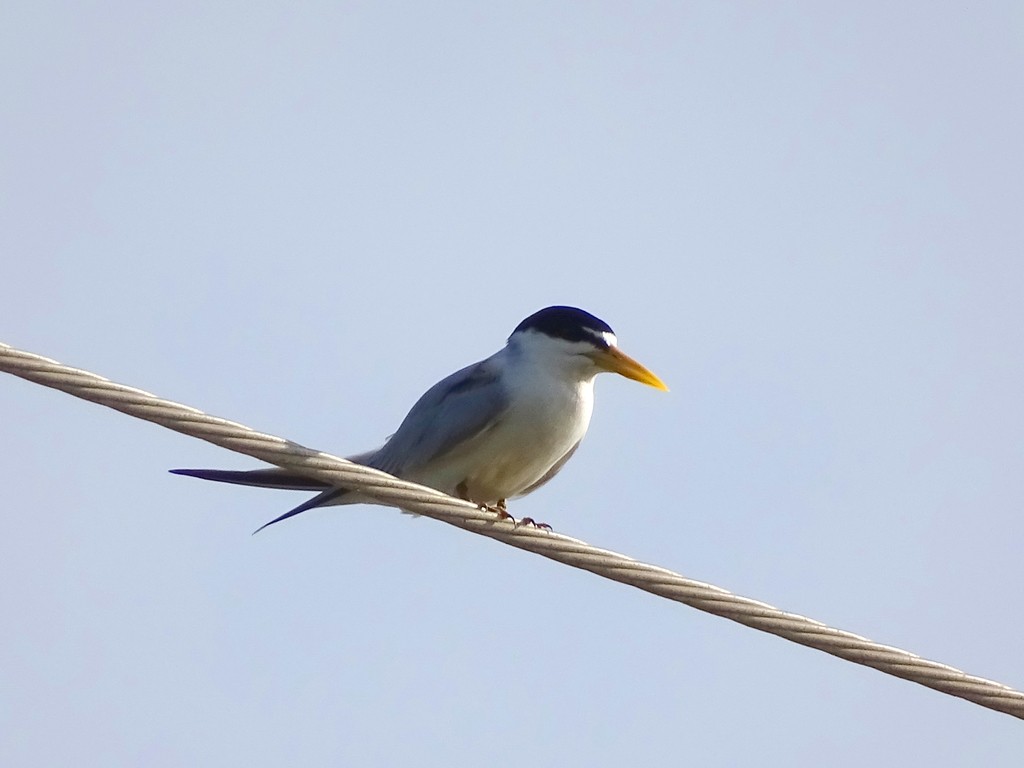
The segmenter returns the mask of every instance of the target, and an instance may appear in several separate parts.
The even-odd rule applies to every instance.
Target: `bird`
[[[518,324],[501,350],[440,380],[419,398],[393,435],[378,449],[346,458],[352,461],[469,501],[517,523],[507,511],[507,500],[528,495],[551,480],[576,452],[589,427],[594,403],[594,379],[601,372],[613,372],[663,391],[669,388],[650,370],[620,350],[615,333],[607,323],[582,309],[569,306],[550,306],[533,313]],[[275,467],[255,470],[171,469],[172,474],[241,485],[320,492],[315,496],[260,527],[254,533],[316,507],[373,501],[357,492],[307,477],[292,469]],[[551,527],[526,518],[518,522]]]

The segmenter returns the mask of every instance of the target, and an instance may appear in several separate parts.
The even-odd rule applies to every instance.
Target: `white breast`
[[[514,370],[507,381],[512,400],[506,414],[489,430],[479,435],[446,458],[443,467],[432,465],[429,485],[458,496],[458,486],[464,482],[467,496],[475,502],[492,504],[518,496],[541,480],[584,436],[589,425],[593,406],[593,379],[573,382],[525,370],[519,377]]]

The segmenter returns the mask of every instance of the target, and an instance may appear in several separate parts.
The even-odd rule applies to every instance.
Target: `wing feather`
[[[430,388],[414,405],[394,435],[379,450],[348,457],[349,460],[398,475],[414,472],[436,460],[442,459],[453,449],[496,425],[508,410],[509,399],[489,358],[454,373]],[[277,468],[243,471],[196,469],[175,469],[171,473],[228,483],[295,490],[320,490],[319,494],[264,525],[259,530],[318,506],[340,503],[351,492],[304,476],[293,470]]]
[[[459,370],[431,387],[414,405],[396,432],[368,463],[373,467],[398,475],[413,473],[430,463],[442,458],[456,447],[491,428],[506,414],[510,399],[501,384],[495,368],[488,359]]]

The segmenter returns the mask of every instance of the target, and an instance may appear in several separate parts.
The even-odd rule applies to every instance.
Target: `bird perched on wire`
[[[455,372],[426,391],[414,405],[398,429],[380,448],[348,459],[489,508],[507,519],[506,501],[532,492],[555,476],[578,447],[589,426],[593,405],[594,376],[608,370],[664,391],[668,388],[654,373],[618,349],[616,336],[607,323],[578,308],[552,305],[525,318],[509,336],[506,346],[486,359]],[[245,471],[202,469],[174,469],[171,473],[222,482],[283,489],[321,491],[318,495],[260,527],[257,531],[315,507],[372,501],[357,492],[313,480],[292,469],[270,468]]]

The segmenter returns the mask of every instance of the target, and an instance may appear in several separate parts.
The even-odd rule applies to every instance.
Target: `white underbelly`
[[[592,402],[585,394],[571,391],[559,398],[520,404],[490,430],[467,443],[465,449],[452,456],[444,469],[445,480],[451,487],[441,489],[457,495],[457,487],[462,484],[469,498],[480,503],[495,503],[500,500],[514,498],[538,483],[583,437],[589,425]]]

